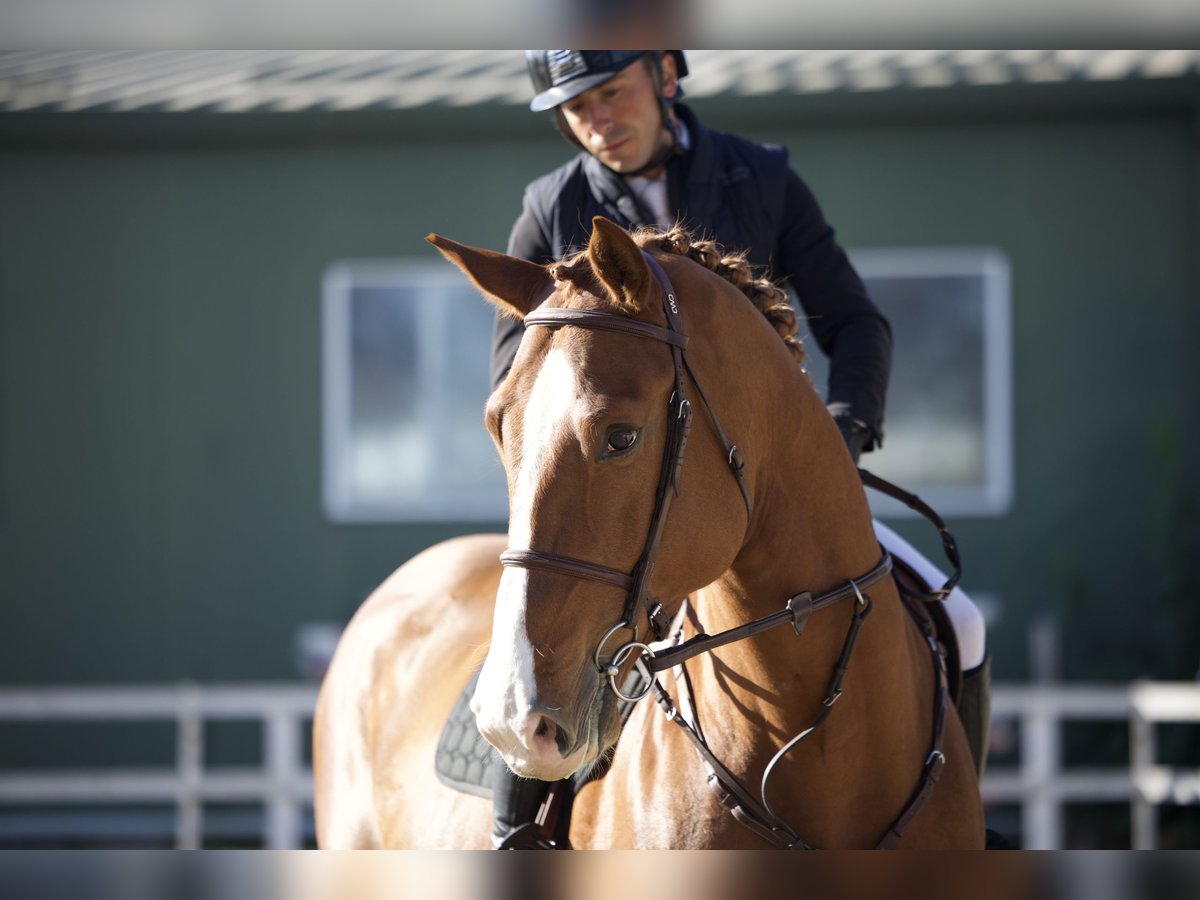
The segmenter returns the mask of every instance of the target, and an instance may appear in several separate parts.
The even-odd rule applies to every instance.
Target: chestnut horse
[[[434,748],[447,713],[483,658],[472,706],[480,731],[517,774],[552,781],[604,764],[607,773],[580,789],[571,820],[570,843],[577,848],[754,848],[776,846],[836,848],[983,848],[984,826],[976,777],[958,717],[946,707],[936,652],[904,608],[876,538],[860,478],[826,409],[798,361],[794,319],[749,298],[778,295],[767,283],[748,280],[744,262],[713,257],[713,245],[627,232],[598,217],[586,252],[548,267],[431,236],[431,242],[466,273],[489,301],[529,325],[508,378],[487,402],[486,421],[506,468],[510,501],[509,535],[468,537],[432,548],[398,570],[366,603],[346,630],[321,693],[314,725],[315,810],[321,847],[488,847],[491,804],[442,785],[433,774]],[[627,677],[634,667],[655,675],[632,695],[653,692],[621,724],[617,694],[635,691]]]

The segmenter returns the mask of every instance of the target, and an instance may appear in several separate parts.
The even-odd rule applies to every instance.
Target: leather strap
[[[752,518],[753,506],[744,478],[745,462],[738,447],[725,435],[706,395],[690,364],[685,355],[684,365],[695,386],[710,422],[718,438],[724,446],[727,463],[736,479],[746,508],[748,526]]]
[[[948,678],[944,659],[934,638],[927,635],[927,643],[931,649],[937,676],[935,688],[935,708],[931,751],[927,757],[920,780],[908,803],[900,815],[877,845],[877,849],[889,849],[895,845],[930,798],[945,765],[945,757],[941,748],[949,704]]]
[[[665,625],[657,615],[662,606],[649,599],[649,586],[672,498],[679,493],[683,456],[691,429],[692,407],[684,395],[684,352],[688,343],[673,286],[658,262],[643,249],[643,257],[660,286],[662,307],[667,323],[667,328],[612,313],[597,311],[559,308],[537,309],[525,317],[525,326],[561,327],[571,326],[622,333],[655,340],[669,346],[674,370],[674,389],[669,400],[667,436],[650,528],[639,561],[629,575],[605,566],[576,559],[532,550],[509,550],[500,559],[505,565],[537,568],[608,583],[629,591],[621,621],[634,625],[640,607],[645,607],[653,630],[660,639],[665,633]],[[736,473],[741,484],[740,468]],[[748,498],[743,484],[742,493]]]
[[[544,570],[558,572],[580,578],[605,582],[626,591],[630,590],[633,582],[631,576],[620,571],[609,567],[564,556],[545,554],[530,550],[507,550],[500,554],[500,561],[504,566]]]
[[[711,788],[717,793],[719,801],[728,809],[737,821],[778,847],[789,848],[802,844],[806,849],[811,849],[782,821],[770,816],[710,749],[695,725],[682,715],[669,695],[656,679],[654,683],[656,699],[668,720],[679,726],[706,764],[710,772],[707,780]]]
[[[863,484],[903,503],[929,520],[937,529],[941,538],[944,551],[953,568],[953,572],[941,589],[931,592],[924,599],[941,601],[947,598],[962,576],[961,560],[955,539],[940,515],[918,496],[860,467],[858,471]]]
[[[798,633],[802,632],[809,616],[815,612],[856,596],[861,591],[876,584],[891,572],[893,562],[886,550],[877,565],[862,576],[814,598],[808,593],[798,594],[788,600],[783,610],[715,635],[699,634],[675,648],[656,652],[653,656],[643,658],[643,663],[651,673],[661,672],[700,654],[786,624],[792,624]]]
[[[846,636],[822,709],[811,724],[782,748],[764,772],[761,803],[749,794],[737,778],[711,751],[700,730],[698,721],[689,722],[655,678],[654,686],[657,701],[668,719],[681,727],[709,769],[709,785],[717,792],[719,800],[740,823],[776,846],[784,849],[813,850],[817,848],[803,839],[771,808],[766,795],[767,783],[774,765],[791,749],[825,722],[842,691],[841,682],[847,670],[859,629],[871,607],[869,597],[858,609]],[[931,650],[936,676],[931,747],[917,785],[905,806],[877,844],[875,849],[889,849],[897,843],[931,797],[945,764],[942,745],[949,704],[948,682],[944,659],[935,638],[926,634],[927,644]],[[683,703],[685,690],[690,693],[690,679],[680,658],[677,679]],[[857,582],[860,591],[865,582]],[[662,651],[659,658],[672,651]],[[695,705],[689,701],[694,713]]]
[[[872,606],[862,592],[888,575],[893,564],[886,551],[874,568],[860,578],[816,597],[805,591],[788,599],[783,610],[714,636],[700,634],[678,646],[643,658],[659,703],[669,720],[681,726],[710,770],[709,782],[737,820],[778,847],[815,850],[771,810],[765,791],[773,766],[793,747],[825,722],[839,696],[860,625]],[[785,745],[764,772],[760,805],[709,749],[697,722],[688,722],[653,674],[677,666],[682,674],[679,685],[691,684],[682,663],[694,656],[788,623],[801,634],[811,613],[852,597],[860,599],[822,708],[812,724]],[[691,377],[741,490],[749,521],[752,514],[751,499],[743,478],[745,465],[738,449],[725,435],[683,352],[688,345],[673,287],[658,262],[643,250],[644,257],[661,288],[666,328],[611,313],[557,308],[535,310],[525,317],[526,326],[560,327],[570,325],[649,338],[669,345],[675,372],[675,387],[669,402],[669,426],[651,526],[640,560],[630,575],[603,565],[532,550],[508,550],[500,556],[503,565],[542,569],[607,583],[628,592],[623,622],[632,625],[638,605],[646,605],[651,624],[660,640],[666,629],[657,617],[662,606],[649,602],[648,589],[672,496],[679,492],[682,461],[691,425],[691,405],[683,396],[684,370]],[[928,801],[946,763],[941,746],[949,700],[945,662],[933,637],[927,634],[937,673],[932,747],[913,795],[877,846],[892,847]],[[937,526],[954,572],[941,589],[930,594],[929,599],[945,600],[962,574],[956,543],[939,515],[917,497],[860,468],[863,483],[902,501],[928,518]],[[536,824],[543,829],[557,818],[560,796],[552,789]]]
[[[533,325],[549,327],[572,325],[593,330],[602,330],[630,334],[655,340],[685,350],[689,342],[687,336],[681,332],[668,329],[649,323],[606,312],[563,308],[539,308],[526,315],[524,323],[527,327]]]
[[[649,587],[672,499],[679,492],[683,456],[691,429],[692,409],[683,392],[683,362],[686,343],[685,338],[682,343],[669,341],[674,373],[674,389],[668,403],[668,433],[651,522],[642,556],[633,572],[633,587],[628,597],[623,616],[624,622],[633,623],[640,607],[646,607],[652,628],[659,639],[664,638],[666,624],[656,617],[653,611],[662,607],[650,600]],[[661,305],[668,325],[665,333],[683,338],[685,330],[672,284],[656,260],[643,249],[643,257],[659,284]]]

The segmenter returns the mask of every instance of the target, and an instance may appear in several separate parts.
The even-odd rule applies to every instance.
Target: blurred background
[[[549,119],[526,110],[531,92],[519,51],[24,51],[0,52],[0,748],[0,846],[293,846],[309,841],[306,723],[318,681],[342,625],[377,583],[415,552],[450,536],[505,528],[503,474],[481,424],[492,313],[422,239],[428,231],[503,250],[526,183],[570,156]],[[897,346],[884,449],[863,464],[921,494],[945,515],[963,550],[966,586],[988,613],[996,686],[992,768],[985,786],[990,824],[1024,847],[1200,847],[1200,612],[1189,576],[1200,551],[1200,478],[1197,474],[1200,290],[1200,50],[749,51],[689,51],[688,101],[709,126],[786,146],[895,329]],[[880,502],[877,514],[938,561],[936,535],[926,524]]]

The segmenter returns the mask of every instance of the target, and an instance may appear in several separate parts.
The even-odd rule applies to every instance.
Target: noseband
[[[668,327],[664,327],[602,311],[555,308],[534,310],[524,318],[525,325],[553,328],[568,326],[627,334],[662,342],[669,347],[674,367],[674,387],[668,402],[668,429],[651,523],[642,554],[631,573],[574,558],[531,550],[508,550],[499,557],[505,566],[545,570],[609,584],[628,593],[621,620],[604,635],[593,656],[601,673],[607,675],[615,692],[624,699],[633,700],[647,696],[649,684],[642,693],[630,698],[622,694],[616,680],[620,666],[636,649],[645,653],[650,649],[638,641],[638,609],[644,607],[655,635],[661,640],[668,632],[661,605],[649,596],[649,586],[672,498],[679,494],[681,468],[692,421],[692,406],[684,394],[684,370],[690,376],[714,430],[725,449],[725,457],[742,493],[748,524],[752,513],[752,502],[744,480],[744,461],[736,445],[727,439],[685,355],[688,343],[673,286],[658,262],[643,249],[643,255],[661,289],[661,301]],[[633,640],[620,648],[609,663],[600,662],[608,639],[621,630],[632,631]]]

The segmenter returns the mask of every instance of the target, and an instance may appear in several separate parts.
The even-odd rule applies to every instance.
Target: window
[[[492,309],[458,271],[444,263],[428,261],[341,261],[328,267],[324,281],[324,504],[329,517],[338,522],[454,521],[503,522],[508,517],[504,473],[481,419],[488,388]],[[865,456],[864,466],[922,497],[944,515],[1000,515],[1011,505],[1012,454],[1009,265],[995,249],[923,249],[859,250],[851,255],[871,294],[893,324],[895,347],[883,452]],[[823,389],[828,368],[818,349],[810,345],[808,369]],[[910,514],[899,504],[872,492],[871,502],[880,516]]]
[[[341,261],[326,269],[323,288],[324,424],[324,503],[327,514],[337,522],[402,521],[503,521],[508,517],[504,470],[481,421],[487,394],[493,310],[457,270],[443,262]]]
[[[886,411],[884,450],[864,456],[862,466],[918,495],[944,515],[1000,515],[1009,509],[1012,495],[1012,442],[1010,322],[1010,268],[1002,252],[988,248],[863,249],[849,253],[871,296],[892,323],[894,354]],[[905,506],[869,491],[876,515],[912,515]],[[813,346],[808,367],[815,383],[824,388],[828,363]]]

